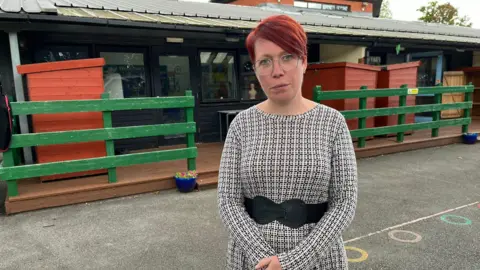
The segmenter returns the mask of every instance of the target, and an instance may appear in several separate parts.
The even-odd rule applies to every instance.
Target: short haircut
[[[286,15],[275,15],[267,18],[259,23],[248,36],[246,40],[246,45],[250,58],[253,63],[256,59],[255,52],[255,42],[260,38],[271,41],[288,53],[297,55],[305,60],[307,56],[307,37],[303,28],[296,20]]]

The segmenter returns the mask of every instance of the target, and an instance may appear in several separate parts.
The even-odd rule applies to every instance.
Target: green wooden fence
[[[358,118],[358,129],[350,131],[352,138],[358,138],[358,147],[363,148],[366,144],[366,137],[397,133],[397,142],[403,142],[405,132],[409,131],[427,129],[432,129],[432,137],[437,137],[439,134],[439,128],[450,126],[462,126],[462,132],[466,133],[471,122],[472,94],[474,87],[471,82],[469,85],[448,87],[440,86],[430,87],[408,88],[405,84],[401,88],[389,89],[376,89],[368,90],[367,87],[363,87],[359,90],[348,90],[322,91],[321,86],[314,87],[314,101],[319,102],[327,100],[350,99],[359,99],[359,109],[342,111],[341,112],[347,120]],[[398,115],[398,125],[373,128],[366,128],[366,117],[389,116],[391,115]],[[399,96],[399,106],[383,108],[367,109],[367,98],[386,97],[391,97],[393,96]],[[434,94],[435,100],[434,104],[407,106],[407,95],[417,95],[420,94]],[[433,112],[433,121],[422,123],[405,124],[405,114],[418,113],[423,112]],[[440,111],[451,109],[463,109],[465,113],[463,118],[444,120],[440,120]],[[449,93],[465,93],[465,102],[442,104],[442,94]]]
[[[100,129],[24,134],[13,134],[10,150],[4,153],[4,161],[3,168],[0,168],[0,180],[7,181],[8,187],[8,193],[9,197],[18,196],[17,180],[29,178],[101,169],[108,169],[108,181],[112,183],[116,182],[116,167],[183,159],[187,159],[188,170],[196,170],[197,149],[195,143],[196,124],[194,120],[194,111],[195,101],[189,89],[184,97],[133,98],[125,99],[109,99],[109,94],[104,94],[101,100],[49,101],[35,102],[11,102],[12,116],[40,114],[82,112],[103,112],[104,129]],[[15,164],[14,153],[17,148],[73,143],[87,142],[106,141],[106,157],[26,165]],[[178,123],[112,128],[112,111],[152,109],[172,109],[170,108],[185,109],[186,122]],[[114,147],[114,140],[176,134],[186,134],[186,148],[123,155],[115,156]]]

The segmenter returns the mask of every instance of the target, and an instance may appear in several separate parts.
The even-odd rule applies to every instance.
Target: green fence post
[[[314,87],[313,92],[313,101],[317,103],[321,103],[320,96],[321,98],[321,93],[322,89],[321,85],[318,85]]]
[[[112,112],[110,111],[104,111],[102,112],[103,116],[104,128],[112,128]],[[107,140],[105,141],[106,145],[106,148],[107,156],[115,156],[114,140]],[[113,183],[117,182],[117,178],[116,169],[115,167],[111,168],[108,168],[108,179],[109,183]],[[107,99],[111,98],[109,93],[105,93],[100,97],[103,99]]]
[[[187,107],[189,108],[185,108],[186,120],[188,122],[194,122],[194,108],[192,107]],[[188,133],[187,136],[187,146],[188,148],[195,147],[195,134],[193,133]],[[196,170],[196,158],[188,158],[187,164],[188,168],[188,170]],[[185,94],[185,96],[192,96],[192,92],[191,90],[187,90]]]
[[[13,151],[14,165],[18,165],[21,163],[20,158],[21,152],[21,148],[15,148],[17,149],[12,149]],[[18,130],[18,116],[12,116],[12,134],[16,134],[16,133]],[[10,103],[15,102],[15,98],[13,96],[9,95],[8,94],[8,98]]]
[[[367,99],[366,97],[363,97],[359,98],[359,109],[362,110],[366,109],[367,107]],[[366,128],[366,117],[362,117],[358,118],[358,129],[361,130]],[[364,137],[359,137],[358,140],[358,147],[360,148],[364,148],[366,144],[366,138]],[[367,86],[363,86],[359,89],[361,90],[365,90],[365,92],[368,88]]]
[[[467,102],[471,102],[472,100],[472,92],[466,92],[465,95],[464,101]],[[464,118],[470,118],[471,116],[471,108],[469,108],[464,110]],[[469,129],[469,124],[467,124],[462,126],[462,133],[468,133]],[[469,88],[473,87],[473,83],[471,81],[468,85]]]
[[[435,104],[441,104],[442,100],[442,94],[435,94],[434,103]],[[440,111],[434,111],[433,114],[433,121],[439,121],[440,119]],[[433,128],[432,131],[432,137],[438,137],[439,135],[439,128]],[[442,87],[442,83],[438,84],[437,83],[436,87]]]
[[[16,149],[12,149],[13,151],[13,155],[14,163],[15,167],[16,165],[20,165],[21,161],[21,148],[14,148]],[[13,130],[12,134],[16,134],[16,133],[18,130],[18,117],[13,116],[12,119],[13,124],[12,126]]]
[[[19,154],[19,149],[15,148],[10,148],[9,150],[3,153],[3,163],[0,167],[12,167],[16,165],[19,165],[20,161],[18,160],[20,159]],[[11,197],[17,196],[19,195],[18,190],[17,180],[7,180],[8,196]],[[12,116],[12,135],[16,134],[17,124],[15,120],[17,118],[14,116]],[[8,95],[8,98],[10,103],[15,102],[15,100],[13,96]]]
[[[3,153],[3,167],[11,167],[15,166],[14,153],[15,149],[10,148],[9,150]],[[19,195],[18,190],[17,180],[6,180],[7,182],[8,192],[8,196],[11,197],[17,196]]]
[[[399,107],[403,107],[406,106],[407,100],[407,96],[406,94],[404,95],[400,95],[399,98]],[[405,124],[405,115],[404,113],[398,115],[398,120],[397,125],[401,125]],[[403,142],[404,140],[404,132],[401,132],[397,133],[397,142]],[[404,84],[404,85],[401,86],[401,88],[406,90],[405,92],[409,91],[408,90],[408,86]]]

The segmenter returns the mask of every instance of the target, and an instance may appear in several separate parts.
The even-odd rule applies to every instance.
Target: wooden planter
[[[79,100],[86,99],[99,99],[104,91],[103,74],[104,58],[79,60],[23,65],[17,67],[18,73],[26,75],[28,86],[28,95],[29,101]],[[48,132],[91,129],[103,128],[102,112],[44,114],[32,115],[33,133]],[[106,156],[105,142],[95,142],[40,146],[35,148],[38,163],[45,163],[72,160],[101,157]],[[41,181],[62,179],[74,177],[106,173],[108,170],[93,170],[83,172],[41,177]]]
[[[411,88],[415,88],[417,85],[417,78],[418,68],[422,62],[419,61],[399,64],[395,64],[382,67],[382,69],[379,73],[378,84],[378,88],[399,88],[404,84]],[[395,107],[399,107],[399,96],[393,97],[377,97],[375,100],[375,108]],[[375,118],[375,127],[380,127],[397,125],[398,121],[398,115],[394,115],[390,116],[381,116]],[[406,114],[405,120],[405,124],[415,123],[415,114]],[[415,96],[407,96],[407,106],[414,106],[416,103]],[[410,134],[413,132],[409,131],[404,134]],[[389,135],[395,135],[394,133]]]
[[[308,66],[304,79],[302,91],[304,98],[313,99],[313,87],[320,85],[323,91],[334,90],[359,90],[361,86],[367,86],[369,90],[377,88],[377,78],[380,67],[363,64],[349,63],[343,61],[338,63],[316,64],[312,64]],[[357,110],[359,107],[359,99],[346,99],[344,100],[334,100],[322,101],[322,104],[329,106],[340,111],[347,110]],[[346,121],[350,130],[358,129],[358,119],[351,119]],[[374,118],[371,117],[366,119],[366,128],[374,128]],[[375,107],[375,102],[374,98],[367,98],[367,108],[371,109]]]

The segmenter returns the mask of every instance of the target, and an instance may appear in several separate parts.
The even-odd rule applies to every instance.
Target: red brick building
[[[302,8],[325,11],[335,11],[346,12],[365,13],[377,17],[379,16],[381,5],[383,0],[211,0],[211,2],[230,4],[248,6],[258,6],[264,4],[276,4],[287,5]]]

